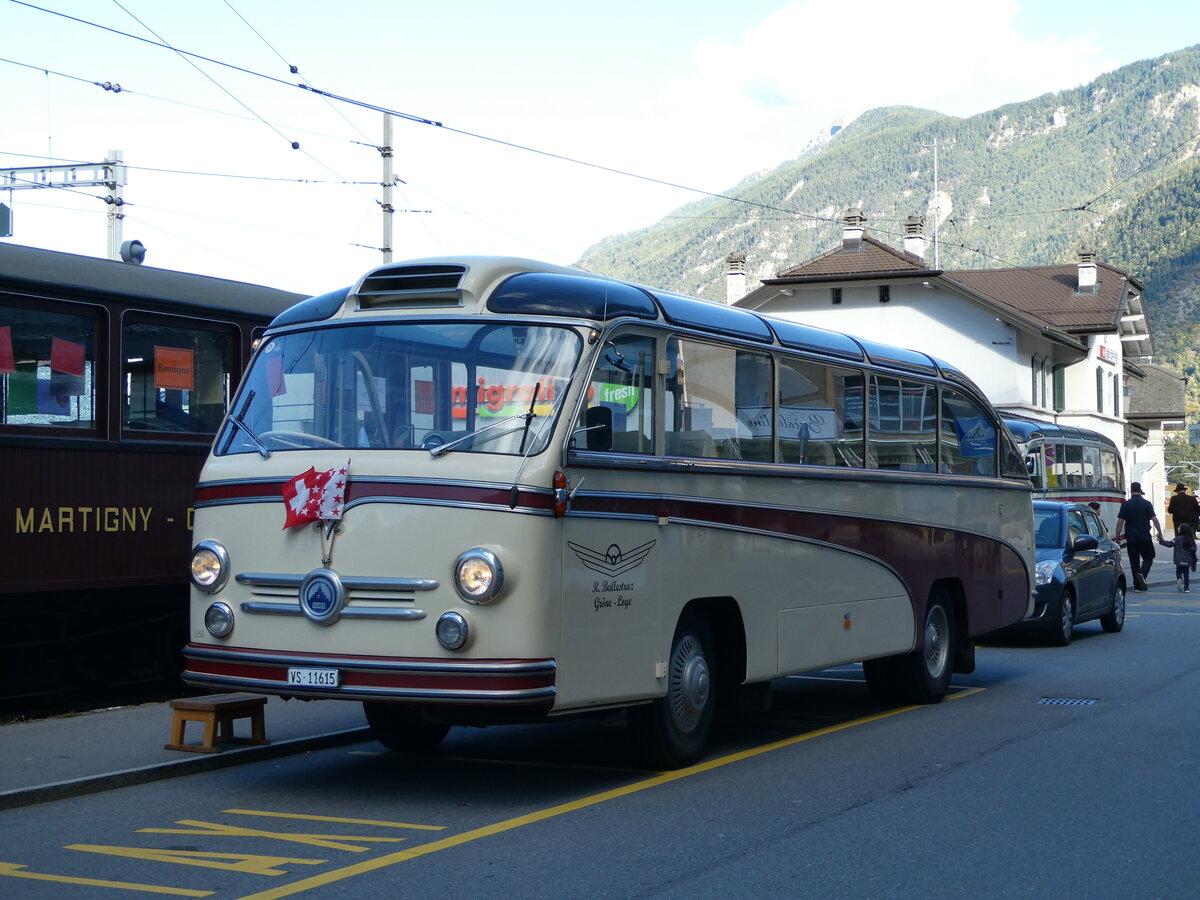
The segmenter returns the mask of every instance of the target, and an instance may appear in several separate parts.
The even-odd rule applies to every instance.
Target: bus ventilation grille
[[[1087,706],[1094,705],[1099,701],[1094,698],[1087,699],[1083,698],[1042,698],[1037,701],[1040,705],[1063,706]]]
[[[406,306],[423,307],[455,307],[463,305],[459,286],[467,267],[458,265],[428,265],[423,266],[407,266],[383,267],[372,272],[363,279],[357,294],[359,308],[370,308]]]

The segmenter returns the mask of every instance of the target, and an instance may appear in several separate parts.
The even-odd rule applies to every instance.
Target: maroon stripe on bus
[[[366,479],[356,479],[352,476],[347,489],[347,504],[357,504],[374,500],[386,501],[393,499],[473,504],[509,507],[510,488],[461,484],[435,484],[415,482],[383,482]],[[213,505],[254,500],[266,502],[277,500],[282,503],[282,488],[286,478],[271,482],[202,484],[196,488],[196,502]],[[517,500],[518,507],[550,510],[553,501],[549,494],[519,490]]]
[[[653,516],[737,528],[845,547],[882,561],[900,575],[921,612],[935,580],[951,578],[961,581],[973,618],[968,627],[972,634],[984,633],[1023,615],[1029,599],[1029,577],[1020,555],[1011,547],[998,539],[938,526],[889,520],[840,512],[791,510],[727,502],[712,503],[676,497],[663,498],[580,495],[572,504],[572,512],[594,512],[626,516]]]

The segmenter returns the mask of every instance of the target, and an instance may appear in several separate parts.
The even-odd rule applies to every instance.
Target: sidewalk
[[[270,744],[262,746],[231,745],[218,754],[163,749],[170,738],[172,712],[169,701],[0,725],[0,748],[4,749],[0,771],[0,810],[235,765],[253,760],[370,740],[360,702],[284,700],[271,696],[264,711],[265,731]],[[203,733],[200,722],[186,725],[185,742],[198,744]],[[249,735],[248,720],[235,722],[235,734]]]

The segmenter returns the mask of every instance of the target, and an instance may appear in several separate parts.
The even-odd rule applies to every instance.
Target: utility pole
[[[108,205],[107,222],[107,259],[120,260],[123,230],[123,189],[127,182],[127,172],[121,150],[109,150],[107,158],[103,162],[0,169],[0,190],[10,190],[104,186],[108,192],[103,201]]]
[[[393,240],[393,224],[394,208],[392,200],[393,180],[392,115],[384,112],[383,143],[380,152],[383,160],[382,201],[383,220],[382,227],[382,244],[383,264],[392,262]]]
[[[940,198],[938,168],[939,161],[938,140],[935,136],[932,146],[933,154],[933,181],[934,203],[934,218],[932,235],[934,254],[934,269],[940,269],[940,250],[938,236],[940,220]]]

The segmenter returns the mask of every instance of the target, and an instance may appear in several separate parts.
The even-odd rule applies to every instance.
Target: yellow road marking
[[[370,848],[345,842],[349,841],[374,842],[404,842],[407,838],[395,837],[382,837],[351,835],[324,835],[283,833],[242,827],[220,823],[213,823],[195,820],[178,820],[177,824],[192,827],[179,829],[161,828],[146,828],[138,829],[139,833],[242,837],[261,837],[309,845],[325,849],[340,850],[351,852],[363,852]]]
[[[226,809],[223,813],[268,817],[272,817],[301,820],[332,822],[422,830],[444,830],[447,826],[426,825],[354,818],[255,810],[237,809]]]
[[[231,853],[226,853],[82,844],[67,845],[64,849],[159,862],[164,862],[262,875],[288,875],[288,870],[277,867],[287,864],[298,865],[318,865],[327,862],[327,860]]]
[[[640,792],[810,740],[921,708],[917,706],[905,706],[797,735],[700,763],[690,767],[660,774],[631,784],[433,841],[264,891],[245,896],[240,900],[275,900],[475,841]]]
[[[211,896],[214,892],[117,881],[56,875],[27,871],[19,871],[26,869],[26,865],[0,862],[0,876],[20,878],[31,880],[86,886],[91,886],[176,896],[197,897]]]

